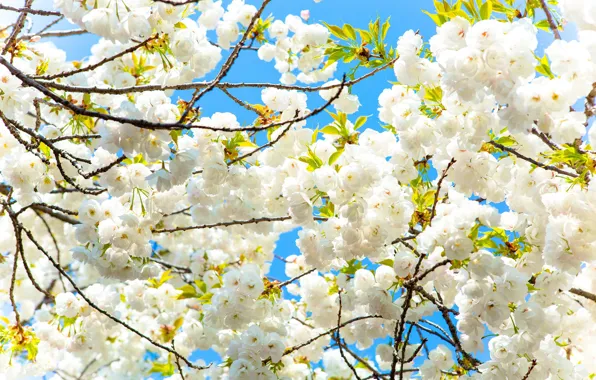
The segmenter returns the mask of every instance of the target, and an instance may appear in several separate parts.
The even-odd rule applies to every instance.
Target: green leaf
[[[443,23],[441,20],[440,16],[437,14],[433,14],[425,10],[422,10],[423,13],[430,17],[437,26],[441,26]]]
[[[554,341],[557,346],[561,347],[565,347],[569,345],[569,343],[567,342],[560,342],[557,340],[561,337],[560,336],[556,336],[558,337],[555,337]]]
[[[202,293],[206,293],[207,291],[207,287],[206,283],[200,280],[196,280],[194,281],[197,286],[201,291]]]
[[[319,211],[320,215],[329,218],[331,218],[335,216],[335,207],[333,203],[331,202],[327,202],[327,204],[319,209]]]
[[[347,266],[344,267],[340,269],[340,272],[346,274],[350,275],[354,275],[355,274],[357,270],[367,268],[361,264],[363,263],[355,259],[351,259],[353,260],[348,261]]]
[[[333,63],[338,61],[344,57],[346,53],[344,51],[340,50],[341,51],[337,51],[329,55],[327,60],[326,65],[327,66],[331,65]]]
[[[171,270],[168,270],[163,272],[159,279],[157,279],[153,278],[148,280],[150,286],[154,288],[158,288],[165,283],[170,279],[174,277],[171,274]]]
[[[75,324],[76,322],[78,317],[77,316],[70,318],[62,316],[60,319],[62,323],[62,327],[65,328],[66,328]]]
[[[258,145],[250,141],[242,141],[244,142],[240,142],[236,145],[239,147],[245,147],[254,148],[258,147]]]
[[[493,12],[498,13],[506,13],[510,11],[510,9],[508,8],[498,0],[492,0]]]
[[[507,147],[509,147],[513,146],[517,144],[517,142],[513,137],[509,136],[502,136],[495,140],[498,143]]]
[[[200,302],[203,304],[210,304],[211,302],[212,296],[213,298],[213,293],[207,293],[202,296],[198,298],[199,302]]]
[[[172,130],[170,133],[172,140],[177,146],[178,143],[178,138],[182,135],[182,131],[180,130]]]
[[[360,38],[365,42],[370,44],[371,43],[372,43],[373,38],[371,34],[367,31],[360,29],[358,29],[358,33],[360,34]]]
[[[550,26],[548,22],[548,20],[542,20],[535,23],[534,24],[537,28],[543,30],[547,32],[551,32]]]
[[[363,126],[366,122],[368,118],[367,116],[360,116],[356,121],[354,125],[354,130],[356,130]]]
[[[439,12],[444,12],[448,10],[446,9],[445,8],[445,4],[447,3],[435,0],[433,2],[436,10]],[[448,4],[447,5],[448,7]]]
[[[311,144],[314,144],[316,142],[318,134],[320,131],[319,129],[315,129],[313,132],[313,133],[311,137]]]
[[[39,145],[39,150],[49,159],[51,155],[51,153],[50,148],[46,145],[47,144],[41,143]]]
[[[555,77],[551,70],[550,66],[550,62],[545,54],[542,58],[536,57],[539,61],[539,65],[536,67],[536,71],[539,73],[552,79]]]
[[[389,125],[383,125],[382,128],[391,132],[394,134],[398,133],[397,132],[394,126],[387,124]]]
[[[373,36],[377,36],[379,35],[380,27],[380,20],[378,17],[373,24],[372,22],[370,26],[370,31],[372,32]]]
[[[182,300],[180,299],[197,298],[200,296],[192,285],[188,284],[186,284],[181,287],[176,290],[178,290],[182,291],[182,293],[178,295],[177,299]]]
[[[299,160],[300,161],[305,163],[308,164],[309,168],[306,169],[312,169],[308,171],[313,171],[316,165],[316,161],[314,161],[311,157],[303,156],[298,158]]]
[[[49,58],[48,60],[44,60],[40,62],[36,68],[36,75],[42,75],[46,73],[49,67]]]
[[[388,31],[390,27],[390,23],[388,18],[383,25],[382,27],[381,38],[383,40],[385,39]]]
[[[481,19],[486,20],[488,20],[490,17],[492,13],[492,2],[489,0],[487,0],[480,8],[480,13]]]
[[[171,363],[167,362],[169,363],[153,363],[153,365],[149,373],[158,373],[162,375],[163,376],[168,377],[174,375],[175,371],[175,366]]]
[[[179,317],[179,318],[175,320],[173,326],[174,326],[174,330],[177,330],[182,327],[182,326],[184,322],[184,317]]]
[[[328,289],[328,295],[330,295],[337,294],[339,291],[339,286],[334,282]]]
[[[351,55],[348,55],[344,56],[343,61],[344,63],[348,63],[352,61],[357,58],[358,58],[358,55],[355,53]]]
[[[352,26],[348,24],[344,24],[343,28],[342,28],[345,35],[351,39],[354,40],[356,40],[356,34],[355,30]]]
[[[328,165],[333,165],[340,157],[344,150],[345,149],[339,149],[331,155],[328,162],[330,164]]]
[[[378,264],[393,267],[394,264],[394,260],[390,259],[385,259],[383,260],[378,262]]]
[[[472,240],[476,240],[478,236],[479,230],[481,226],[481,224],[477,222],[472,229],[471,228],[469,235],[468,233],[468,237]]]
[[[338,128],[332,125],[328,125],[320,130],[321,133],[332,135],[340,135],[340,132]]]
[[[344,33],[342,29],[338,26],[332,25],[325,23],[323,24],[330,30],[331,34],[343,40],[347,40],[348,38]]]

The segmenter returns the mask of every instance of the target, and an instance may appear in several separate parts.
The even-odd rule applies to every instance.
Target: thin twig
[[[204,88],[208,86],[209,82],[194,82],[170,85],[160,85],[156,84],[140,85],[118,88],[96,87],[85,87],[75,86],[52,82],[39,81],[39,84],[47,87],[70,92],[85,93],[110,94],[125,94],[141,92],[175,90],[187,90]],[[228,89],[235,88],[272,88],[284,90],[294,90],[304,92],[317,92],[341,87],[341,83],[333,84],[326,84],[319,86],[310,86],[288,85],[269,83],[253,83],[249,82],[233,83],[224,82],[219,84],[215,87]],[[350,87],[364,80],[389,67],[395,63],[395,59],[365,74],[358,78],[346,82],[345,86]]]
[[[35,15],[46,16],[59,16],[63,15],[60,12],[35,9],[25,8],[17,8],[1,4],[0,5],[0,10],[5,10],[22,13],[26,13]]]
[[[443,171],[441,176],[437,184],[437,189],[434,195],[434,199],[433,203],[430,217],[429,221],[429,225],[431,225],[434,218],[436,214],[436,208],[440,194],[441,186],[443,181],[447,175],[447,174],[449,170],[453,165],[456,161],[453,157],[447,166]]]
[[[102,66],[108,62],[112,61],[121,57],[127,54],[131,53],[144,46],[150,42],[158,38],[158,35],[153,35],[145,40],[122,51],[109,57],[107,57],[94,64],[88,65],[84,67],[77,69],[56,74],[52,75],[42,76],[35,76],[31,78],[38,79],[51,80],[55,79],[74,75],[83,72],[90,71]]]
[[[30,8],[34,0],[25,0],[25,4],[23,9],[19,15],[11,33],[5,41],[5,45],[1,52],[1,55],[5,55],[13,46],[15,42],[16,38],[21,31],[25,23],[26,17],[27,19],[27,14],[26,10],[30,9]]]
[[[252,17],[248,26],[240,41],[239,41],[226,61],[221,68],[215,79],[209,83],[207,87],[200,92],[195,92],[184,111],[180,117],[178,122],[182,122],[187,116],[190,111],[194,106],[196,102],[200,100],[203,96],[213,90],[227,74],[233,65],[239,54],[242,47],[252,32],[252,30],[257,20],[259,19],[265,8],[272,0],[263,0],[262,4]]]
[[[370,319],[378,319],[383,317],[379,315],[367,315],[353,318],[347,321],[342,323],[340,326],[332,328],[300,344],[286,349],[283,355],[284,356],[288,355],[300,349],[309,345],[313,342],[323,337],[333,333],[339,329],[344,327],[352,323],[363,320]]]
[[[357,380],[361,380],[361,379],[356,370],[350,361],[346,358],[341,342],[340,326],[341,324],[342,303],[341,294],[343,290],[339,289],[338,294],[339,306],[338,311],[337,326],[338,326],[335,339],[339,346],[340,355],[346,364],[351,370]]]
[[[564,175],[575,178],[579,177],[577,174],[565,171],[554,166],[541,163],[533,159],[523,155],[515,150],[498,143],[494,141],[489,141],[488,143],[502,150],[512,154],[521,159],[531,163],[543,169],[553,171],[558,173]]]
[[[523,380],[528,380],[531,373],[536,366],[537,364],[537,360],[535,359],[533,359],[529,368],[526,374],[525,375],[522,379]]]
[[[278,284],[277,286],[280,288],[282,288],[299,279],[317,270],[315,269],[311,269],[293,278]]]

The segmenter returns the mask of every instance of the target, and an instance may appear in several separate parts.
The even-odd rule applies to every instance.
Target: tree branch
[[[547,5],[545,0],[540,0],[540,3],[543,10],[545,14],[550,28],[554,35],[555,39],[559,39],[560,41],[561,37],[560,34],[558,30],[558,27]]]
[[[541,163],[531,158],[525,156],[515,150],[498,143],[494,141],[489,141],[488,143],[502,150],[512,154],[521,159],[531,163],[545,170],[548,170],[556,172],[560,174],[575,178],[579,177],[577,174],[565,171],[554,166]]]
[[[569,291],[570,293],[581,296],[590,300],[594,302],[596,302],[596,295],[592,293],[585,291],[581,289],[575,288],[571,288]]]

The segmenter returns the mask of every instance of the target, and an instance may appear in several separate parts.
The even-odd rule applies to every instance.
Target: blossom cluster
[[[236,0],[172,2],[168,0],[92,1],[55,0],[53,11],[0,6],[0,12],[16,12],[23,21],[0,27],[0,300],[5,305],[0,322],[0,374],[12,379],[48,375],[85,379],[161,377],[171,379],[359,379],[363,378],[584,379],[596,376],[596,228],[593,222],[596,211],[596,131],[590,124],[596,112],[596,9],[590,0],[561,0],[559,6],[529,0],[523,13],[509,2],[489,1],[437,5],[435,36],[409,30],[396,39],[388,36],[389,22],[372,21],[366,29],[309,22],[309,11],[279,19],[265,16],[268,2]],[[228,81],[226,74],[246,54],[252,54],[281,76],[272,83]],[[45,37],[84,33],[98,36],[87,59],[76,63]],[[364,116],[362,102],[372,96],[358,92],[358,84],[388,68],[395,80],[374,94],[379,113]],[[34,36],[25,35],[24,20],[30,16],[65,18],[83,31],[53,33],[53,23]],[[288,231],[297,231],[296,252],[279,252],[278,245]],[[237,108],[202,101],[218,91],[235,103]],[[565,21],[577,27],[577,38],[559,38]],[[250,101],[241,99],[235,89],[254,91]],[[201,355],[208,350],[220,359],[208,364]],[[284,279],[272,267],[282,263]],[[177,90],[191,90],[182,100]]]

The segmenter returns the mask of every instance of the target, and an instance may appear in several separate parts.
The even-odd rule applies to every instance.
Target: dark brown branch
[[[101,135],[97,134],[91,134],[89,135],[65,135],[54,138],[48,140],[52,142],[57,142],[65,140],[71,140],[78,139],[82,140],[87,139],[96,139],[101,138]]]
[[[162,3],[170,5],[179,6],[196,3],[197,3],[201,0],[154,0],[154,2],[158,3]]]
[[[111,94],[124,94],[153,91],[178,90],[200,89],[208,86],[208,82],[194,82],[182,84],[168,85],[141,85],[119,88],[80,87],[51,82],[39,81],[39,84],[48,87],[69,92],[86,93]],[[319,86],[310,86],[288,85],[269,83],[249,83],[245,82],[239,83],[220,83],[215,87],[228,89],[235,88],[272,88],[286,90],[294,90],[304,92],[316,92],[324,90],[329,90],[340,87],[342,83],[332,84],[327,84]],[[389,67],[395,63],[396,59],[365,74],[358,78],[345,82],[347,87],[354,85],[364,80]]]
[[[415,323],[407,322],[416,326],[416,328],[420,330],[430,334],[436,336],[447,343],[454,346],[454,344],[452,340],[447,336],[431,329],[417,323]]]
[[[19,15],[11,33],[5,41],[5,45],[2,50],[1,55],[5,55],[7,52],[13,48],[13,44],[16,42],[16,38],[21,31],[25,23],[27,16],[27,12],[22,11]],[[34,0],[25,0],[24,10],[29,10]]]
[[[409,343],[410,336],[413,329],[413,325],[410,325],[410,326],[407,332],[401,348],[400,363],[399,375],[400,380],[403,380],[404,368],[404,364],[406,363],[405,354],[406,349]],[[416,356],[418,351],[415,351],[412,356],[413,359]]]
[[[154,130],[169,130],[200,129],[231,132],[238,131],[258,131],[302,121],[307,119],[314,115],[314,111],[308,114],[292,119],[263,126],[251,126],[234,128],[218,127],[203,125],[176,123],[160,123],[152,122],[142,119],[136,119],[126,118],[89,110],[78,106],[65,99],[62,98],[49,90],[37,81],[30,78],[14,66],[0,55],[0,64],[4,65],[11,73],[22,81],[26,85],[34,88],[42,93],[60,105],[68,109],[77,114],[122,123],[127,123],[139,128]],[[102,188],[101,192],[105,191]]]
[[[343,322],[340,326],[332,328],[310,339],[305,342],[295,346],[286,349],[283,355],[284,356],[288,355],[300,349],[309,345],[313,342],[323,337],[333,333],[339,329],[344,327],[352,323],[363,320],[374,318],[374,319],[383,318],[382,316],[378,315],[368,315],[364,316],[356,317],[345,322]]]
[[[569,291],[570,293],[581,296],[594,302],[596,302],[596,295],[592,293],[585,291],[581,289],[575,288],[571,288]]]
[[[56,11],[51,11],[34,9],[26,8],[17,8],[1,4],[0,5],[0,10],[5,10],[22,13],[26,13],[35,15],[46,16],[61,16],[61,13]]]
[[[252,151],[238,157],[230,162],[230,164],[237,162],[246,158],[258,152],[267,147],[272,146],[278,142],[289,130],[292,127],[293,123],[287,126],[276,138],[269,142],[260,146]],[[320,107],[312,111],[309,115],[309,117],[314,116],[318,114],[324,110],[336,100],[338,99],[342,92],[344,88],[346,81],[346,77],[344,73],[341,85],[336,93],[324,104]],[[299,113],[297,109],[294,119],[298,118]]]
[[[440,194],[441,186],[443,181],[447,175],[447,174],[449,170],[453,165],[456,161],[453,157],[451,160],[445,169],[444,169],[440,178],[437,185],[437,190],[436,190],[433,203],[430,217],[429,221],[429,225],[431,225],[434,218],[436,214],[436,208]]]
[[[37,281],[35,279],[32,273],[25,257],[24,250],[20,248],[20,255],[23,262],[24,267],[28,277],[31,282],[36,289],[37,290],[44,295],[44,299],[48,299],[53,300],[54,296],[50,293],[41,287]]]
[[[525,375],[522,379],[523,380],[528,380],[531,373],[536,366],[537,364],[537,360],[535,359],[533,359],[529,368]]]
[[[182,380],[186,380],[182,368],[180,364],[180,359],[176,356],[175,358],[175,362],[179,373]],[[175,350],[175,346],[174,339],[172,339],[172,349]]]
[[[248,103],[243,101],[232,94],[224,87],[218,86],[219,89],[237,104],[246,109],[255,113],[260,117],[263,117],[263,114],[257,109]]]
[[[431,273],[438,268],[444,265],[451,263],[450,259],[446,259],[444,260],[439,262],[434,265],[417,276],[414,277],[406,282],[407,285],[416,283],[420,281],[429,274]]]
[[[540,0],[541,6],[545,14],[550,28],[554,35],[555,39],[561,39],[560,33],[559,33],[557,24],[556,23],[551,13],[545,0]]]
[[[531,132],[533,134],[540,138],[547,146],[553,150],[560,150],[561,148],[548,138],[545,133],[541,132],[534,127],[532,127]]]
[[[453,343],[448,336],[449,335],[447,331],[446,331],[439,325],[438,324],[428,320],[420,318],[422,319],[418,320],[423,323],[425,323],[435,328],[442,333],[443,337],[446,338],[446,342],[448,342],[452,345],[454,345]],[[418,324],[422,329],[425,326],[422,326]],[[438,336],[441,334],[437,335]]]
[[[389,376],[380,373],[366,360],[361,357],[353,351],[344,343],[336,340],[336,342],[340,348],[342,348],[347,352],[355,359],[373,373],[373,376],[382,377]]]
[[[18,266],[18,260],[19,254],[21,247],[19,247],[19,237],[20,231],[16,224],[13,222],[14,229],[17,240],[17,245],[13,259],[13,267],[10,284],[9,293],[9,297],[15,316],[16,325],[20,327],[20,316],[18,311],[16,302],[14,296],[14,292],[16,280],[16,274]]]
[[[340,331],[342,307],[342,303],[341,296],[342,291],[341,288],[338,292],[338,299],[339,303],[337,323],[337,330],[335,339],[338,344],[341,357],[349,368],[350,368],[357,380],[362,380],[354,367],[346,357],[341,343],[341,336]]]
[[[470,364],[471,362],[471,367],[465,362],[461,360],[458,360],[463,367],[469,370],[475,368],[482,363],[467,352],[463,348],[460,340],[455,326],[449,315],[448,309],[444,308],[439,309],[444,320],[447,325],[456,349]],[[440,300],[440,295],[438,292],[437,296]]]
[[[35,34],[37,35],[41,34],[45,32],[58,23],[64,19],[64,15],[60,15],[60,16],[56,18],[56,19],[49,23],[39,31]]]
[[[575,178],[579,177],[577,174],[565,171],[554,166],[541,163],[531,158],[525,156],[521,154],[515,150],[498,143],[494,141],[489,141],[488,143],[502,150],[512,154],[521,159],[531,163],[538,167],[542,168],[542,169],[556,172],[560,174]]]
[[[181,272],[186,273],[192,273],[191,269],[190,268],[177,265],[166,262],[162,260],[151,257],[148,260],[156,263],[170,269],[175,269]]]
[[[393,345],[393,354],[390,379],[394,379],[396,374],[396,368],[398,360],[398,351],[402,342],[402,335],[404,331],[407,313],[410,307],[411,300],[413,295],[413,291],[411,287],[407,287],[406,292],[402,306],[402,312],[399,321],[396,321],[393,337],[394,342]],[[413,277],[415,277],[417,274],[426,255],[420,255],[414,271]],[[403,369],[403,355],[401,360],[400,377]],[[407,339],[409,336],[409,332],[406,339],[402,344],[407,345]]]
[[[317,270],[313,268],[293,278],[278,284],[277,286],[280,288],[284,287],[297,280]]]
[[[148,43],[158,38],[158,35],[154,35],[141,42],[126,49],[114,55],[105,58],[94,64],[83,67],[71,71],[63,72],[58,74],[43,76],[35,76],[31,78],[38,79],[51,80],[55,79],[74,75],[79,73],[93,70],[109,62],[119,58],[127,54],[131,53],[144,46]]]
[[[180,117],[178,122],[182,122],[187,116],[190,111],[194,106],[196,102],[200,100],[203,96],[213,90],[227,74],[237,58],[240,52],[241,48],[252,33],[252,30],[256,22],[260,17],[264,10],[271,0],[264,0],[257,11],[252,17],[248,26],[240,41],[234,48],[232,52],[226,61],[222,66],[216,78],[207,85],[207,87],[200,92],[195,92],[184,111]]]
[[[169,229],[156,229],[151,232],[158,233],[168,233],[198,229],[204,229],[220,227],[225,227],[237,225],[257,224],[263,222],[274,222],[290,220],[292,218],[289,216],[283,216],[281,217],[270,217],[254,218],[247,220],[238,220],[226,222],[221,222],[212,224],[198,225],[194,226],[180,227]]]
[[[51,206],[44,204],[39,203],[30,205],[30,208],[44,213],[57,219],[70,224],[77,224],[81,223],[78,220],[71,217],[60,212],[55,211],[56,206]],[[12,188],[9,186],[4,184],[0,184],[0,194],[8,196]]]
[[[62,266],[61,261],[61,250],[60,250],[58,242],[49,224],[41,214],[36,210],[35,212],[42,221],[45,227],[53,242],[56,252],[56,258],[58,265]],[[66,292],[66,286],[64,282],[64,280],[61,274],[59,272],[59,279],[61,283],[64,292],[65,290]]]
[[[583,124],[587,127],[589,126],[589,122],[590,118],[596,114],[596,83],[592,83],[592,88],[589,94],[586,96],[585,101],[585,106],[584,113],[586,117],[586,122]]]
[[[418,325],[416,325],[415,328],[421,342],[423,342],[422,345],[426,356],[428,360],[430,353],[427,343],[428,342],[423,336],[422,331]]]
[[[74,29],[72,30],[47,31],[39,34],[30,34],[19,37],[19,40],[26,40],[37,36],[41,38],[52,37],[65,37],[85,34],[89,32],[84,29]]]

